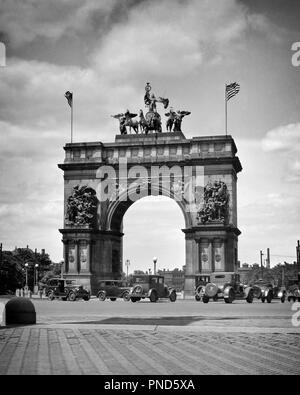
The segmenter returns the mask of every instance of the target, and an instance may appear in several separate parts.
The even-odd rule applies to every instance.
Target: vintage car
[[[287,288],[287,299],[290,303],[290,301],[295,302],[297,301],[300,302],[300,280],[299,278],[297,279],[291,279],[288,281]]]
[[[210,282],[206,284],[202,298],[203,303],[208,303],[210,299],[215,301],[219,299],[223,299],[227,303],[232,303],[236,299],[241,299],[245,300],[249,303],[253,303],[254,295],[253,288],[249,286],[246,286],[240,283],[240,277],[238,273],[232,272],[215,272],[210,275]]]
[[[201,276],[197,276],[195,280],[196,285],[195,288],[195,300],[197,301],[201,301],[203,296],[205,292],[205,287],[210,281],[210,276],[208,275],[199,275]]]
[[[58,278],[51,278],[47,283],[45,289],[45,293],[49,300],[53,300],[56,298],[60,298],[63,300],[74,301],[78,299],[82,299],[86,301],[90,300],[90,292],[84,288],[81,284],[76,284],[75,281]]]
[[[254,297],[261,300],[263,304],[266,300],[270,304],[274,296],[274,293],[272,284],[262,279],[259,279],[252,284],[254,292]]]
[[[99,287],[98,289],[97,296],[100,301],[104,301],[109,298],[112,302],[117,300],[117,298],[121,298],[125,301],[129,301],[128,294],[129,296],[130,287],[128,287],[127,282],[122,280],[101,280],[99,283]]]
[[[160,298],[169,298],[171,302],[175,302],[177,297],[176,290],[173,288],[167,286],[164,282],[164,277],[157,275],[133,275],[133,284],[130,290],[129,297],[132,302],[136,302],[142,299],[149,298],[151,302],[156,302]]]
[[[287,291],[285,287],[284,286],[278,287],[280,286],[275,286],[273,289],[273,299],[278,299],[282,302],[280,303],[284,303],[287,297]]]

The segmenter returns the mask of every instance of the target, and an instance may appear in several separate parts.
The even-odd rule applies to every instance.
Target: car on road
[[[129,298],[132,302],[136,302],[142,299],[149,298],[151,302],[157,302],[161,298],[168,298],[171,302],[175,302],[177,297],[176,291],[173,287],[168,287],[164,282],[164,277],[157,275],[150,275],[144,274],[142,275],[134,275],[131,289],[130,288]]]
[[[300,281],[299,277],[296,279],[289,279],[287,286],[287,299],[290,303],[290,301],[295,302],[297,301],[300,302]]]
[[[202,300],[204,303],[208,303],[210,299],[216,301],[222,299],[227,303],[232,303],[236,299],[240,299],[245,300],[249,303],[253,303],[254,295],[253,289],[252,287],[241,284],[239,274],[234,272],[215,272],[210,275],[210,282],[207,283],[204,289]]]
[[[117,298],[121,298],[125,301],[129,301],[129,297],[128,297],[130,289],[130,287],[128,286],[126,281],[120,280],[100,280],[99,285],[97,293],[97,297],[100,301],[104,301],[109,298],[112,302],[117,300]]]
[[[69,280],[58,278],[51,278],[47,283],[45,289],[45,293],[49,300],[52,300],[61,298],[62,300],[75,301],[78,299],[82,299],[86,301],[90,300],[90,292],[83,287],[82,285],[78,284],[73,280]]]
[[[273,289],[273,299],[278,299],[282,302],[280,303],[284,303],[287,297],[287,291],[285,287],[284,286],[278,287],[280,286],[275,286]]]
[[[262,279],[259,279],[252,284],[254,291],[254,297],[261,300],[264,304],[266,300],[268,302],[266,303],[271,303],[272,299],[274,298],[274,294],[273,285],[269,282],[266,281]]]
[[[195,288],[195,300],[197,301],[201,301],[205,292],[205,287],[210,281],[210,276],[208,275],[199,275],[201,276],[197,276],[195,280],[196,285]]]

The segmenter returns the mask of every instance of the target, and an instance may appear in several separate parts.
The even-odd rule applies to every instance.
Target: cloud
[[[127,21],[114,26],[106,36],[101,48],[92,54],[92,63],[97,62],[100,71],[105,73],[109,70],[111,78],[123,79],[129,76],[145,74],[165,76],[183,76],[195,71],[203,64],[228,59],[235,41],[239,41],[251,25],[254,29],[258,24],[257,20],[248,15],[246,8],[241,6],[234,0],[225,1],[217,0],[213,3],[206,0],[201,1],[197,0],[184,1],[174,0],[166,0],[162,2],[144,2],[130,10]]]
[[[103,0],[99,1],[93,0],[66,0],[62,1],[50,0],[35,0],[31,1],[15,0],[5,1],[2,0],[0,4],[0,24],[2,32],[8,37],[9,44],[14,48],[18,48],[29,43],[33,42],[37,39],[42,38],[54,41],[67,34],[76,36],[80,33],[95,31],[97,26],[99,30],[117,5],[117,0]]]
[[[300,163],[298,158],[300,150],[300,123],[293,123],[276,128],[268,132],[265,137],[262,141],[262,147],[265,152],[274,153],[272,154],[280,155],[283,164],[284,170],[284,175],[285,181],[292,183],[300,180]]]
[[[262,147],[266,152],[275,151],[288,152],[295,151],[300,149],[300,123],[290,124],[281,126],[270,131],[268,131],[265,137],[262,141]]]

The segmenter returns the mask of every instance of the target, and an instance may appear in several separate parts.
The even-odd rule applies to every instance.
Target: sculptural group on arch
[[[154,93],[150,93],[151,89],[150,83],[147,83],[145,89],[144,101],[146,109],[146,113],[140,108],[139,113],[139,120],[134,119],[138,114],[136,113],[131,113],[128,109],[123,113],[112,115],[112,117],[119,120],[119,129],[121,134],[135,133],[148,134],[149,132],[156,133],[163,133],[161,117],[157,110],[157,102],[163,105],[164,109],[167,109],[169,105],[169,99],[161,97],[156,97]],[[166,132],[181,132],[182,121],[184,117],[191,114],[191,112],[180,110],[176,111],[171,106],[168,112],[164,114],[167,116],[166,127]]]

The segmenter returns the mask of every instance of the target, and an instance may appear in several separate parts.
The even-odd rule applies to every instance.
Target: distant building
[[[164,269],[162,270],[158,270],[157,273],[158,274],[164,277],[165,283],[169,286],[174,288],[179,292],[183,290],[184,286],[185,271],[185,267],[184,266],[182,271],[177,268],[173,270],[168,270]]]
[[[240,267],[237,270],[237,271],[240,275],[240,279],[241,283],[246,283],[247,281],[247,277],[248,273],[252,271],[254,266],[254,264],[252,268],[249,264],[245,263]]]

